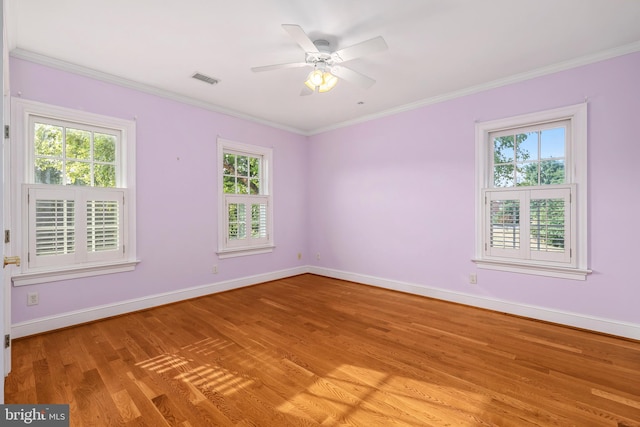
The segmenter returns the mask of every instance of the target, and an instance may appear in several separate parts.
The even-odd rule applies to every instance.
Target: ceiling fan
[[[261,72],[287,68],[308,67],[314,67],[304,84],[301,95],[309,95],[315,92],[327,92],[335,86],[340,78],[366,89],[374,84],[375,80],[341,64],[353,59],[370,54],[386,50],[388,47],[383,37],[379,36],[336,51],[331,51],[328,41],[322,39],[312,41],[300,26],[292,24],[283,24],[282,26],[294,40],[305,52],[305,61],[303,62],[268,65],[250,68],[254,72]]]

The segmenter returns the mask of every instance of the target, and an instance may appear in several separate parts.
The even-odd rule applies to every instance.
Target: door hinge
[[[9,125],[5,125],[4,130],[4,138],[6,139],[10,138],[10,129]]]
[[[4,233],[4,243],[6,244],[10,243],[10,230],[5,230]]]
[[[5,349],[10,347],[11,343],[11,339],[9,334],[6,334],[5,336],[4,343],[4,347]]]

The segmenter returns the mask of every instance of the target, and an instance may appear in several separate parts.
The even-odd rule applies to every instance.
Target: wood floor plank
[[[6,403],[69,403],[72,426],[279,426],[502,426],[589,426],[640,427],[640,342],[613,337],[373,287],[307,274],[164,306],[13,341],[12,371],[5,383]]]

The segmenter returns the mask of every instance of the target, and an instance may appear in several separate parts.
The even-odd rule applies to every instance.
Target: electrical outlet
[[[29,306],[38,305],[39,303],[39,294],[36,292],[29,292],[27,296],[27,305]]]
[[[469,283],[472,284],[477,284],[477,274],[473,273],[472,272],[469,276]]]
[[[218,274],[218,267],[217,265],[213,265],[212,270],[212,274]]]
[[[302,254],[300,251],[297,255],[297,259],[300,260],[302,259]]]

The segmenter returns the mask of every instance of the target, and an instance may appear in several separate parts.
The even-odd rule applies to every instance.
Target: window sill
[[[567,267],[536,264],[532,264],[521,262],[506,261],[500,260],[474,259],[472,261],[477,264],[479,268],[535,275],[575,280],[586,280],[586,276],[592,273],[592,270]]]
[[[270,245],[263,246],[248,248],[236,248],[219,250],[217,253],[219,259],[231,258],[236,257],[252,255],[268,253],[273,252],[276,246]]]
[[[32,271],[11,276],[13,286],[21,286],[52,282],[79,278],[124,272],[133,271],[140,260],[129,261],[105,264],[96,264],[79,267],[74,267],[54,270]]]

